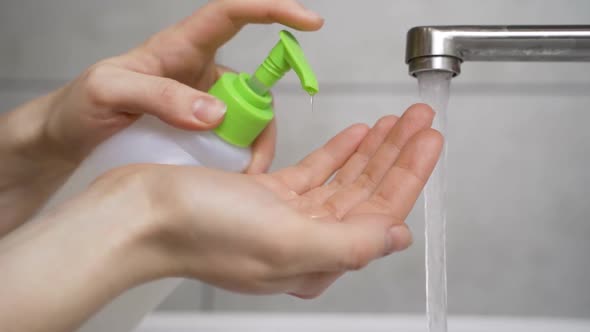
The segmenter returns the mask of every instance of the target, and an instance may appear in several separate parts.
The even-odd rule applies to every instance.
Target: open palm
[[[149,197],[139,202],[151,202],[145,209],[149,218],[155,217],[155,237],[169,255],[160,265],[171,265],[169,276],[191,277],[234,292],[261,294],[287,293],[304,298],[316,297],[344,272],[362,268],[373,260],[408,247],[411,242],[411,234],[404,222],[437,162],[443,140],[439,133],[430,128],[434,113],[427,105],[418,104],[409,108],[400,119],[392,115],[381,118],[370,131],[366,125],[354,125],[344,130],[296,165],[268,174],[237,174],[199,167],[141,164],[118,169],[94,183],[94,191],[111,193],[113,187],[123,188],[128,198],[117,201],[133,202],[135,197]],[[121,185],[126,174],[140,174],[141,186]],[[128,203],[131,216],[139,209],[134,204]]]
[[[413,106],[399,119],[395,116],[387,116],[379,120],[370,131],[365,125],[355,125],[346,129],[323,146],[296,165],[268,175],[258,175],[257,180],[289,203],[300,212],[320,221],[350,223],[375,223],[384,224],[391,228],[390,237],[395,251],[402,250],[411,244],[411,235],[404,222],[413,206],[437,161],[442,145],[442,139],[439,133],[430,128],[434,114],[428,106],[418,104]],[[307,282],[294,295],[305,298],[315,296],[329,286],[342,273],[331,273],[327,272],[314,274],[307,277]],[[369,261],[360,257],[357,262]]]

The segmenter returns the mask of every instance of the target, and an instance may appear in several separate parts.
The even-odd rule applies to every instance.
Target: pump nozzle
[[[293,35],[286,31],[281,31],[280,40],[267,57],[252,76],[245,73],[238,74],[230,72],[224,73],[208,92],[226,103],[227,109],[223,122],[214,131],[221,138],[227,142],[236,146],[245,147],[250,146],[262,131],[271,121],[274,115],[272,107],[272,97],[268,92],[275,83],[290,69],[294,69],[300,79],[303,89],[313,96],[319,91],[317,79],[307,61],[299,44]]]
[[[314,73],[306,59],[302,50],[297,40],[292,34],[284,30],[280,32],[280,40],[272,50],[268,56],[258,68],[253,76],[249,79],[248,84],[254,91],[261,95],[265,94],[287,72],[291,69],[295,71],[299,78],[303,89],[311,95],[315,95],[319,90],[317,79]]]

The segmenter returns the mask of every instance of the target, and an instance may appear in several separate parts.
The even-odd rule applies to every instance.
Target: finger
[[[292,289],[288,294],[299,298],[308,299],[314,298],[320,295],[331,285],[346,272],[346,269],[334,272],[314,272],[299,276],[298,280],[293,280]],[[386,241],[384,256],[407,249],[412,244],[412,236],[410,231],[406,225],[399,225],[390,228],[385,231]],[[367,258],[361,258],[361,263],[351,263],[353,265],[343,264],[348,267],[352,266],[353,270],[360,266],[361,267],[365,265]],[[376,255],[368,260],[381,258]],[[366,218],[362,218],[366,221]]]
[[[389,232],[389,220],[381,215],[365,215],[366,223],[344,223],[320,222],[306,225],[303,236],[297,236],[297,242],[293,251],[295,255],[291,261],[295,266],[300,265],[298,270],[309,273],[326,272],[340,272],[352,270],[358,270],[366,266],[373,260],[390,253],[394,249]]]
[[[339,271],[335,272],[314,272],[300,277],[299,281],[292,284],[297,287],[291,292],[288,294],[301,298],[307,299],[317,297],[346,272],[344,271]],[[398,225],[387,230],[385,236],[389,238],[386,242],[386,251],[384,255],[387,255],[407,249],[412,244],[412,236],[410,231],[406,225]],[[380,257],[374,257],[375,260]],[[361,218],[365,221],[367,219]],[[358,264],[362,265],[363,263]]]
[[[252,159],[245,173],[252,174],[258,174],[267,172],[271,165],[275,155],[277,131],[276,119],[273,119],[272,121],[257,138],[252,145]],[[218,69],[218,77],[220,77],[227,72],[236,72],[232,69],[222,65],[217,65]],[[274,98],[273,103],[274,105]]]
[[[229,67],[222,65],[217,64],[216,67],[216,76],[215,81],[216,81],[224,74],[228,72],[233,73],[237,73],[237,71]]]
[[[352,208],[361,202],[369,198],[376,189],[380,182],[399,156],[400,152],[413,135],[420,131],[431,126],[434,115],[434,113],[430,107],[424,104],[416,104],[409,108],[397,122],[359,176],[352,183],[338,191],[326,200],[325,205],[327,209],[339,218],[343,216]]]
[[[266,172],[271,165],[274,158],[276,142],[277,132],[276,120],[274,119],[264,130],[255,141],[252,147],[252,160],[246,172],[250,174],[258,174]]]
[[[434,112],[427,104],[414,104],[407,110],[389,133],[374,155],[370,160],[360,176],[365,176],[371,179],[373,182],[378,183],[394,163],[403,147],[415,134],[424,129],[431,127],[434,116]]]
[[[347,160],[345,164],[337,173],[329,184],[315,189],[305,194],[311,200],[317,203],[322,204],[337,191],[343,186],[348,184],[358,177],[358,176],[366,166],[368,162],[374,154],[398,119],[396,115],[390,115],[379,119],[363,140],[353,155]]]
[[[324,183],[334,172],[340,168],[357,148],[369,130],[366,125],[356,124],[344,130],[329,141],[322,147],[309,155],[296,165],[279,171],[272,175],[277,178],[289,188],[299,194],[303,193]]]
[[[320,272],[318,273],[311,273],[300,278],[299,282],[292,291],[287,294],[293,296],[298,298],[305,299],[312,299],[320,295],[341,276],[345,273],[343,272]]]
[[[377,151],[379,147],[383,142],[387,135],[395,125],[399,119],[396,115],[390,115],[379,119],[365,139],[361,144],[351,159],[348,160],[346,164],[338,173],[334,179],[334,182],[341,184],[348,184],[358,177],[358,176],[366,166],[368,161],[372,158]]]
[[[277,136],[277,122],[275,117],[271,122],[255,140],[252,146],[252,160],[245,173],[254,174],[258,174],[267,172],[271,165],[275,155]],[[274,110],[274,97],[272,102]],[[272,91],[268,93],[272,95]]]
[[[90,71],[86,79],[86,85],[91,101],[96,104],[129,113],[136,114],[145,113],[150,114],[175,127],[190,130],[206,130],[214,128],[222,121],[226,108],[225,104],[212,96],[171,79],[148,75],[127,70],[114,66],[100,65]]]
[[[399,157],[392,168],[388,172],[374,194],[367,201],[360,204],[352,210],[347,216],[370,214],[380,214],[388,216],[393,224],[403,222],[411,210],[434,168],[438,160],[443,144],[442,134],[433,129],[427,129],[414,136],[406,145],[401,152]]]
[[[242,29],[247,23],[277,23],[301,30],[307,31],[320,29],[324,20],[317,14],[307,9],[294,0],[228,0],[226,1],[213,1],[203,7],[179,24],[175,30],[179,33],[197,49],[206,52],[213,52],[228,41]]]
[[[258,174],[267,172],[271,165],[275,155],[276,140],[277,134],[276,120],[274,118],[273,120],[254,142],[252,146],[252,159],[245,173],[252,174]],[[236,71],[228,67],[221,65],[217,65],[217,80],[224,74],[228,72],[236,72]]]

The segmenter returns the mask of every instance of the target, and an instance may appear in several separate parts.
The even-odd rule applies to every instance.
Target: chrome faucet
[[[455,77],[461,73],[461,64],[466,61],[539,61],[578,62],[590,61],[590,25],[550,26],[429,26],[415,27],[409,30],[407,35],[406,62],[409,66],[409,73],[414,77],[418,72],[435,70],[451,72]]]

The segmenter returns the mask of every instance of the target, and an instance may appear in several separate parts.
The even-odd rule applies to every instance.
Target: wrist
[[[126,224],[127,220],[122,220],[108,212],[114,210],[111,202],[93,202],[95,198],[85,193],[29,223],[0,241],[0,265],[4,282],[11,287],[5,289],[0,300],[0,321],[10,318],[1,313],[26,312],[35,320],[15,321],[14,330],[39,331],[74,331],[79,324],[104,305],[126,290],[145,281],[157,278],[160,268],[142,238],[141,228]]]
[[[154,203],[153,193],[150,187],[150,167],[135,165],[130,165],[110,171],[94,182],[81,199],[80,205],[76,210],[84,211],[84,218],[93,212],[99,212],[84,220],[89,228],[94,228],[95,239],[104,245],[110,264],[118,266],[118,270],[127,276],[127,287],[160,278],[173,276],[176,269],[173,265],[175,261],[166,248],[164,239],[170,234],[166,231],[169,219],[166,210],[159,204]],[[85,205],[90,206],[86,210]],[[96,210],[95,206],[101,207]]]
[[[140,253],[151,269],[144,274],[150,278],[144,281],[167,277],[195,277],[199,275],[195,269],[196,263],[201,260],[203,239],[200,239],[199,228],[193,227],[203,215],[193,212],[204,210],[195,206],[195,201],[180,194],[187,193],[184,187],[188,181],[182,181],[181,178],[190,179],[189,183],[194,184],[195,177],[199,177],[202,173],[197,169],[190,167],[190,174],[181,174],[189,170],[185,167],[162,165],[131,165],[115,170],[105,177],[109,182],[118,183],[126,192],[125,197],[133,197],[133,218],[127,218],[136,222],[127,224],[127,240],[134,252]],[[195,191],[190,191],[189,198],[193,196]]]
[[[11,154],[29,160],[40,160],[44,159],[57,160],[56,156],[51,154],[56,150],[56,145],[53,138],[49,134],[47,129],[50,121],[52,110],[60,91],[56,91],[28,102],[9,112],[3,116],[3,120],[0,124],[3,133],[2,148],[3,152]]]
[[[10,112],[0,115],[0,131],[2,135],[0,142],[0,203],[0,213],[4,218],[0,226],[0,237],[17,227],[32,216],[35,212],[45,201],[63,182],[76,167],[77,163],[63,159],[59,153],[55,153],[56,145],[49,135],[47,129],[57,92],[38,98],[23,105]]]

